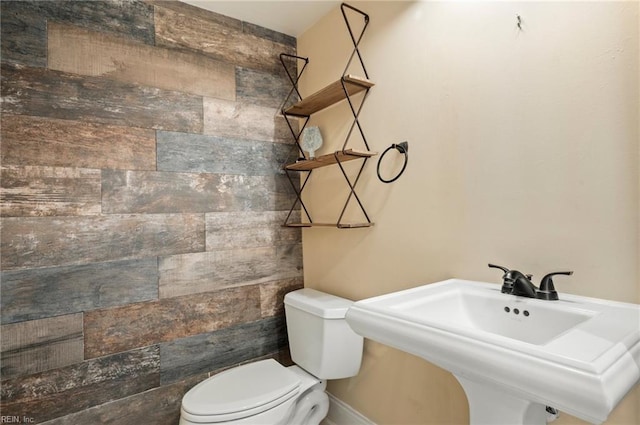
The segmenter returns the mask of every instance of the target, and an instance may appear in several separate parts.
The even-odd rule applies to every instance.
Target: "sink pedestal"
[[[546,425],[548,415],[545,405],[515,397],[507,392],[487,384],[483,384],[458,376],[454,375],[463,387],[469,403],[471,425],[493,425],[498,424],[521,425]]]

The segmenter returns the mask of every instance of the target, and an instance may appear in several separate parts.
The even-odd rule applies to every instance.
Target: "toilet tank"
[[[349,300],[308,288],[304,288],[286,294],[284,299],[288,336],[292,360],[299,366],[320,379],[340,379],[357,375],[361,364],[363,349],[363,338],[354,332],[345,320],[346,312],[353,302]]]

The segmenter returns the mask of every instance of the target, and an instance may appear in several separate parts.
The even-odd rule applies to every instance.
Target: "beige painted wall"
[[[410,158],[407,172],[395,183],[386,186],[376,179],[376,158],[368,164],[357,190],[376,224],[373,228],[345,230],[325,228],[305,229],[303,235],[305,278],[306,285],[355,300],[453,277],[499,282],[500,273],[485,266],[490,261],[534,274],[537,280],[546,272],[567,268],[575,271],[574,276],[555,280],[558,291],[630,302],[640,302],[639,273],[639,92],[638,2],[524,2],[354,2],[372,18],[361,47],[371,79],[376,83],[361,114],[371,148],[380,152],[392,143],[410,141]],[[379,424],[461,424],[469,421],[464,393],[451,375],[422,360],[375,343],[367,342],[363,367],[356,378],[330,382],[330,391]],[[311,60],[300,86],[307,95],[340,76],[351,46],[338,8],[298,39],[298,52]],[[315,171],[304,197],[316,221],[335,220],[347,192],[337,167]],[[316,114],[309,125],[319,125],[325,137],[325,153],[338,148],[348,127],[346,103]],[[640,391],[636,388],[612,414],[608,424],[640,423]],[[557,424],[582,423],[565,414]],[[518,13],[522,18],[522,31],[515,26]],[[349,209],[355,220],[361,220],[357,210]],[[356,137],[353,147],[363,148]]]

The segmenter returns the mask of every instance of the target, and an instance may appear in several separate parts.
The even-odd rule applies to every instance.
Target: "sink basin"
[[[356,302],[347,312],[347,321],[355,331],[365,337],[421,357],[453,373],[463,386],[470,403],[472,423],[544,423],[546,405],[551,406],[595,424],[603,422],[623,397],[640,380],[640,305],[562,294],[559,301],[546,301],[502,294],[500,285],[455,279],[439,282]],[[518,406],[519,400],[523,403],[515,414],[519,419],[505,418],[504,405]],[[489,408],[502,412],[499,418],[486,415]]]
[[[595,311],[572,307],[560,306],[554,303],[527,303],[528,299],[517,297],[507,297],[497,288],[475,288],[471,286],[448,285],[445,290],[434,292],[432,287],[429,296],[416,299],[412,295],[404,302],[395,297],[388,309],[395,315],[414,322],[434,325],[440,324],[442,328],[455,329],[463,333],[472,334],[480,331],[538,345],[545,344],[562,333],[598,314]]]

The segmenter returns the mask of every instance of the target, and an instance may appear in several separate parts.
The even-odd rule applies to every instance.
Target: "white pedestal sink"
[[[421,357],[453,373],[464,388],[470,407],[471,425],[518,424],[541,425],[546,423],[547,413],[545,407],[550,406],[595,424],[603,423],[611,411],[640,379],[640,306],[571,295],[561,293],[559,301],[547,301],[502,294],[499,285],[455,279],[440,282],[356,302],[347,313],[347,322],[360,335]]]

